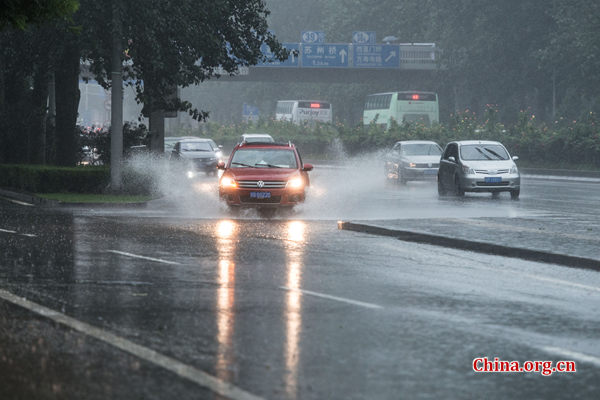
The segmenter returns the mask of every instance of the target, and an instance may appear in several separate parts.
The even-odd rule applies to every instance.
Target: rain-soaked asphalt
[[[194,190],[176,184],[165,198],[151,202],[147,208],[44,208],[24,206],[0,199],[0,399],[209,399],[213,398],[324,399],[470,398],[596,398],[600,389],[600,272],[475,253],[338,230],[337,220],[355,221],[489,241],[599,259],[600,183],[525,178],[521,201],[511,201],[509,196],[468,195],[465,199],[438,199],[433,183],[411,183],[405,187],[385,187],[377,170],[351,177],[341,169],[315,169],[309,201],[290,214],[264,220],[251,211],[233,219],[216,201],[211,181],[196,182]],[[577,372],[543,376],[539,373],[474,373],[473,360],[478,357],[515,361],[575,360]]]

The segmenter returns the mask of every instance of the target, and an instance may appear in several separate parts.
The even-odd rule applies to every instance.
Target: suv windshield
[[[462,145],[460,149],[461,157],[464,160],[508,160],[509,156],[507,152],[503,146],[495,144],[480,144],[476,145]]]
[[[422,144],[406,144],[402,145],[401,150],[402,154],[407,155],[429,155],[440,156],[442,151],[441,151],[440,147],[435,144],[430,144],[424,143]]]
[[[213,151],[212,147],[211,146],[208,142],[181,142],[181,151],[187,152],[188,151]]]
[[[231,168],[242,168],[246,167],[265,168],[297,168],[297,164],[295,154],[293,150],[281,149],[238,149],[234,154],[231,163]]]

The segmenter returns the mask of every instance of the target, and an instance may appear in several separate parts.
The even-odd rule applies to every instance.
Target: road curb
[[[521,259],[532,261],[556,264],[570,267],[593,270],[600,272],[600,260],[536,250],[500,245],[486,242],[482,242],[455,238],[444,236],[405,230],[395,230],[371,225],[340,221],[338,223],[338,229],[365,233],[396,238],[403,241],[426,244],[481,253]]]

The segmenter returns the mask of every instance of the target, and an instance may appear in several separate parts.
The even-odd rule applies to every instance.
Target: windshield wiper
[[[491,160],[492,158],[490,157],[485,153],[478,147],[475,147],[476,150],[486,157],[486,159]]]
[[[246,167],[254,168],[256,167],[248,164],[236,162],[233,162],[230,164],[234,165],[238,165]]]
[[[494,151],[488,148],[483,147],[485,148],[484,149],[498,158],[498,159],[503,160],[504,158],[500,155]]]
[[[264,163],[259,163],[261,164],[255,164],[255,167],[261,166],[265,166],[271,168],[285,168],[277,165],[276,165]]]

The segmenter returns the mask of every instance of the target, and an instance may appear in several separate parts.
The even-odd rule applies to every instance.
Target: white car
[[[515,163],[517,156],[512,157],[501,143],[493,141],[455,141],[447,144],[441,159],[438,174],[438,192],[440,196],[450,192],[458,196],[463,196],[465,192],[490,192],[495,195],[504,191],[510,192],[511,199],[518,200],[520,192],[520,174]]]
[[[274,141],[273,137],[270,135],[266,133],[245,133],[241,135],[239,142],[242,143],[273,143]]]

